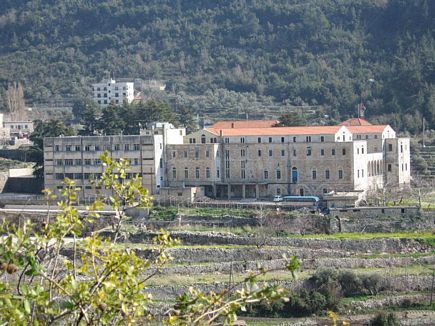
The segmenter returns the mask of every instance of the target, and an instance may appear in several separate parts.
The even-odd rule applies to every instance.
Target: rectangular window
[[[269,157],[272,157],[273,155],[273,151],[271,150],[269,150]]]
[[[296,142],[296,137],[293,137],[293,142]]]
[[[324,142],[325,139],[324,136],[321,136],[320,139],[321,142]]]
[[[316,180],[317,176],[317,174],[316,170],[313,170],[312,173],[312,179],[315,180]]]
[[[281,137],[281,143],[284,143],[285,142],[285,138],[283,137]]]
[[[264,179],[268,179],[269,175],[268,176],[268,172],[266,169],[264,172]]]
[[[276,177],[279,181],[281,178],[281,172],[282,171],[278,170],[276,172]]]
[[[261,137],[258,137],[257,141],[259,142],[257,143],[261,143]]]
[[[99,159],[95,159],[94,161],[96,166],[102,165],[101,164],[101,160]]]
[[[240,140],[241,143],[245,143],[245,138],[243,137],[241,137]]]
[[[261,154],[261,150],[258,150],[258,156],[261,157],[262,153]]]
[[[330,177],[330,172],[331,171],[327,170],[325,172],[325,179],[329,179]]]
[[[324,149],[321,149],[320,151],[320,155],[323,156],[324,156],[324,152],[325,154]]]
[[[282,157],[285,156],[285,150],[281,150],[281,155]]]
[[[269,137],[269,143],[272,143],[272,137]]]
[[[56,180],[63,180],[64,178],[64,174],[62,173],[56,173],[55,176]]]
[[[80,145],[76,145],[75,147],[75,151],[81,151],[81,146]]]
[[[361,150],[361,154],[364,154],[364,147],[362,147]]]
[[[124,144],[124,151],[129,151],[130,149],[130,144]]]
[[[199,158],[199,150],[195,150],[195,158]]]
[[[85,145],[85,151],[87,151],[87,152],[91,150],[91,146],[89,145]]]
[[[210,168],[207,167],[206,170],[206,178],[210,178],[211,174],[210,173]]]
[[[217,178],[220,178],[220,170],[218,169],[217,168],[216,173]]]
[[[100,151],[100,145],[95,145],[95,151]]]
[[[393,151],[393,145],[392,144],[388,144],[388,151],[391,151],[389,152]]]
[[[188,156],[188,155],[187,151],[184,151],[184,158],[187,158]]]
[[[72,166],[73,164],[73,160],[71,159],[65,159],[65,165],[68,166]]]
[[[229,143],[229,138],[225,138],[225,143]]]
[[[187,180],[189,177],[189,175],[188,168],[185,168],[184,172],[184,176]]]
[[[90,163],[93,161],[90,159],[85,159],[84,161],[84,165],[89,166],[93,163]]]
[[[133,148],[135,151],[139,151],[140,149],[140,144],[135,144],[134,143]]]
[[[58,152],[60,151],[60,146],[59,145],[55,145],[55,151]]]
[[[361,176],[364,177],[364,169],[362,169],[361,172]]]
[[[82,164],[82,160],[80,159],[75,159],[74,165],[79,166],[83,165]]]
[[[306,136],[306,142],[311,142],[311,136]]]
[[[209,150],[206,150],[205,155],[208,159],[210,155],[210,154]]]
[[[331,155],[334,156],[335,156],[336,152],[335,149],[332,149],[331,151]]]
[[[196,167],[195,172],[195,178],[198,179],[199,179],[200,175],[200,168],[198,167]]]
[[[306,155],[308,156],[312,156],[311,155],[312,152],[311,147],[307,147],[306,151]]]
[[[67,152],[71,151],[71,145],[66,145],[65,149]]]
[[[344,147],[342,150],[342,155],[345,156],[346,154],[346,150]]]
[[[61,159],[57,159],[59,160],[56,160],[56,165],[58,166],[62,166],[63,165],[63,161]]]
[[[343,179],[343,170],[338,170],[338,177],[339,179]]]
[[[296,157],[297,155],[297,153],[295,149],[293,151],[293,156]]]
[[[245,157],[246,156],[246,152],[245,149],[241,149],[241,157]]]

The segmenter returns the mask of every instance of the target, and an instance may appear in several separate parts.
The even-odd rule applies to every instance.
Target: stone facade
[[[274,121],[246,121],[219,123],[186,136],[183,130],[164,123],[155,123],[138,136],[59,137],[46,139],[45,147],[46,187],[59,187],[63,175],[81,181],[80,186],[89,187],[85,180],[91,175],[97,176],[103,171],[97,157],[106,148],[114,158],[128,158],[132,163],[132,173],[143,175],[145,186],[153,193],[158,193],[161,187],[179,188],[190,187],[203,187],[205,196],[217,198],[269,198],[275,195],[329,195],[329,207],[343,207],[334,203],[334,194],[346,193],[348,198],[364,199],[366,192],[387,186],[402,187],[410,183],[410,147],[408,138],[397,138],[393,129],[387,125],[375,125],[345,126],[271,127]],[[342,199],[338,195],[337,204]]]
[[[356,193],[358,198],[363,198],[368,190],[384,187],[386,185],[403,186],[410,183],[410,155],[408,138],[396,138],[396,134],[390,126],[367,125],[363,126],[269,127],[249,128],[249,124],[232,128],[230,123],[223,125],[226,129],[211,127],[186,136],[183,145],[170,145],[167,149],[168,186],[204,186],[206,195],[219,198],[253,198],[270,197],[274,195],[314,195],[321,196],[328,193],[343,192]]]

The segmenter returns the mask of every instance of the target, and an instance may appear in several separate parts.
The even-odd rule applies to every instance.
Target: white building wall
[[[134,83],[130,82],[117,82],[112,79],[104,80],[99,83],[92,84],[93,92],[93,98],[94,102],[98,104],[102,108],[106,107],[112,103],[116,105],[122,105],[125,100],[127,103],[131,103],[134,98]]]

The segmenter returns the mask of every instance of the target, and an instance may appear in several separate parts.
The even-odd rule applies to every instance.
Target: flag
[[[362,117],[363,119],[366,108],[363,102],[362,102],[358,104],[358,113],[359,117]]]

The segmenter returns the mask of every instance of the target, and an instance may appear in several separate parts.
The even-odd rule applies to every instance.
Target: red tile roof
[[[231,120],[227,121],[219,121],[214,124],[208,128],[216,129],[220,129],[241,128],[269,128],[278,123],[280,121],[276,120]]]
[[[229,128],[222,128],[218,129],[214,128],[207,128],[208,131],[219,135],[221,130],[223,136],[270,136],[293,135],[319,135],[336,134],[342,126],[301,126],[299,127],[289,127],[249,128]]]
[[[345,126],[366,126],[373,125],[370,123],[366,120],[362,118],[351,118],[341,123],[340,125]]]
[[[350,130],[351,133],[356,134],[365,134],[376,133],[380,133],[384,132],[385,128],[389,126],[387,125],[365,125],[363,126],[350,126],[346,127]]]

